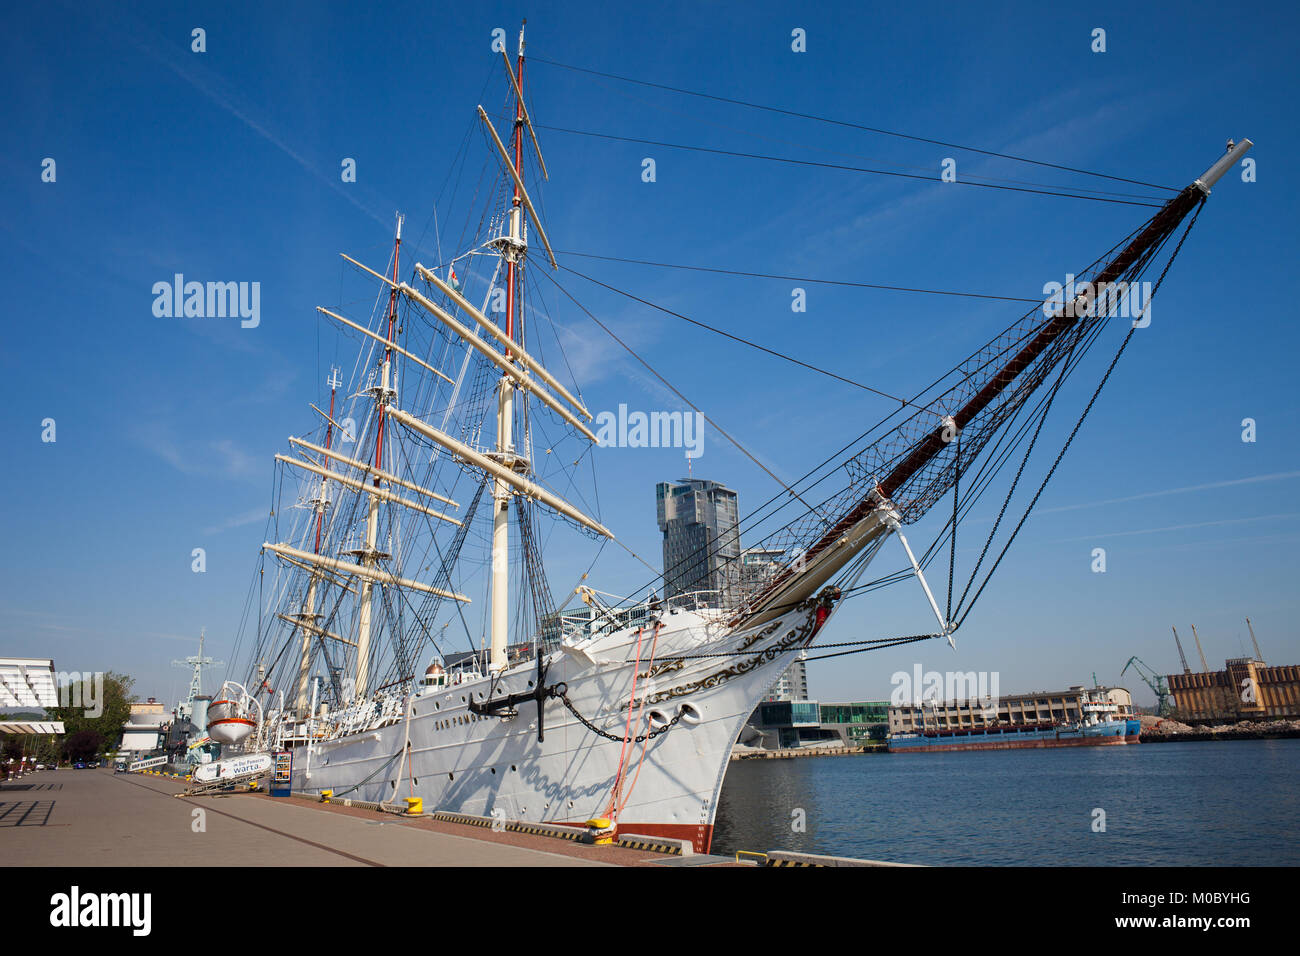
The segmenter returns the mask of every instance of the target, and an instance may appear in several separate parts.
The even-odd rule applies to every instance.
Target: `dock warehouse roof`
[[[0,733],[26,735],[65,734],[64,722],[60,721],[0,721]]]
[[[24,707],[55,708],[59,706],[58,694],[52,659],[0,658],[0,707]]]

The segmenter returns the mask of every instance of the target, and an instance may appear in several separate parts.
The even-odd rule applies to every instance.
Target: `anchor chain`
[[[570,700],[567,694],[567,685],[561,683],[550,689],[552,697],[558,698],[580,723],[595,734],[611,741],[625,742],[630,739],[622,735],[614,735],[597,727],[580,713]],[[634,743],[646,742],[668,731],[680,721],[685,713],[683,708],[664,726],[645,734],[640,734],[629,740]]]

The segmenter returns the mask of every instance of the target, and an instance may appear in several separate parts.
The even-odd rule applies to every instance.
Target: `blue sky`
[[[1296,328],[1287,291],[1297,258],[1295,8],[1283,3],[1226,13],[1220,5],[952,5],[943,11],[832,5],[673,3],[641,8],[575,4],[531,10],[512,5],[213,5],[14,9],[5,36],[0,252],[9,307],[0,363],[6,467],[0,473],[9,545],[0,561],[0,654],[52,656],[60,670],[116,669],[137,675],[139,691],[174,701],[187,676],[167,663],[188,653],[203,626],[214,657],[231,657],[270,499],[273,454],[313,425],[329,365],[356,347],[318,319],[313,307],[355,303],[358,284],[336,253],[383,266],[396,209],[407,215],[408,263],[456,247],[466,208],[445,205],[455,157],[480,101],[491,111],[504,102],[504,76],[490,33],[529,16],[529,53],[565,63],[1176,187],[1187,184],[1220,154],[1228,137],[1254,139],[1258,182],[1230,173],[1215,191],[1142,329],[1018,542],[951,650],[935,642],[812,666],[812,693],[824,700],[886,697],[894,670],[998,670],[1004,692],[1116,679],[1132,653],[1166,674],[1178,670],[1169,627],[1198,625],[1212,667],[1248,648],[1247,615],[1270,663],[1300,660],[1294,554],[1300,538],[1300,458],[1294,445]],[[548,233],[557,249],[752,271],[1033,297],[1128,234],[1149,209],[773,164],[541,132],[551,179],[542,191]],[[810,285],[806,314],[791,313],[791,284],[567,258],[572,268],[892,394],[909,393],[974,349],[1019,313],[1008,303]],[[886,412],[884,399],[746,350],[561,273],[560,281],[783,479],[794,478]],[[934,171],[950,155],[965,175],[1150,194],[1146,189],[605,81],[534,62],[526,75],[537,123],[868,166]],[[544,282],[539,283],[592,409],[681,407]],[[600,514],[630,548],[658,564],[653,485],[686,472],[680,450],[599,449]],[[202,280],[261,282],[261,321],[155,318],[151,287],[178,272]],[[933,624],[919,587],[907,584],[846,606],[827,641],[917,633]],[[771,479],[712,432],[693,472],[736,488],[743,512],[775,491]],[[645,570],[610,548],[593,585],[616,593],[644,584]],[[995,502],[976,511],[957,560],[969,569]],[[555,554],[557,589],[590,553]],[[471,181],[486,158],[479,136],[469,138]],[[1107,573],[1090,572],[1092,548],[1107,548]],[[190,572],[192,548],[207,549],[207,573]],[[357,182],[340,181],[342,158],[357,160]],[[191,52],[192,28],[206,29],[207,52]],[[1107,30],[1106,53],[1089,50],[1095,27]],[[1257,420],[1258,441],[1240,440],[1244,417]],[[791,51],[792,29],[807,31],[807,52]],[[56,419],[57,442],[41,442],[43,419]],[[643,158],[656,159],[656,182],[641,182]],[[56,160],[56,182],[40,179],[45,157]],[[896,544],[880,560],[902,565]]]

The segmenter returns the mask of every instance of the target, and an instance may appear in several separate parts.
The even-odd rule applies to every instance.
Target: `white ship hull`
[[[294,748],[293,790],[316,794],[331,789],[334,799],[400,803],[407,796],[421,797],[426,809],[528,821],[577,824],[606,814],[621,762],[624,767],[619,831],[690,840],[698,852],[708,852],[719,794],[734,742],[762,696],[819,629],[817,609],[806,606],[751,630],[730,634],[695,611],[665,614],[650,663],[653,628],[642,632],[641,665],[637,667],[637,629],[594,637],[552,656],[545,684],[565,683],[571,705],[594,725],[620,739],[608,740],[582,725],[558,698],[545,702],[545,742],[538,743],[536,703],[521,703],[514,718],[473,715],[466,703],[531,691],[536,667],[526,664],[507,671],[494,687],[487,678],[422,692],[412,700],[409,716],[388,725]],[[684,713],[673,726],[647,742],[624,745],[634,673],[638,673],[631,737]],[[409,738],[409,770],[402,767],[401,753]]]

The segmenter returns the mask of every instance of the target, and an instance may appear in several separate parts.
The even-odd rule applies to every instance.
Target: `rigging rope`
[[[700,321],[603,282],[562,264],[561,269],[610,291],[749,347],[799,366],[899,403],[929,412],[939,418],[943,417],[941,413],[925,407],[914,405],[906,400],[797,359],[788,354],[781,352]]]
[[[969,614],[1030,514],[1094,405],[1138,327],[1135,322],[1130,328],[1100,382],[1049,470],[977,591],[958,622],[958,627]],[[1151,296],[1159,289],[1191,230],[1204,207],[1204,198],[1202,198],[1152,289]],[[1143,315],[1150,303],[1149,298]]]
[[[608,335],[681,400],[697,413],[766,474],[807,507],[812,508],[798,493],[775,474],[726,430],[688,399],[665,378],[642,358],[560,284],[548,273],[542,270],[542,274]]]
[[[735,105],[909,140],[1035,165],[1121,182],[1174,192],[1179,191],[1174,188],[1074,167],[1066,166],[995,151],[922,137],[799,111],[785,109],[693,90],[603,72],[558,62],[530,53],[529,61],[572,71]]]
[[[968,178],[943,181],[933,176],[779,156],[689,144],[684,144],[564,127],[538,125],[539,129],[607,140],[653,146],[809,167],[880,175],[948,185],[955,184],[1015,192],[1150,208],[1161,208],[1161,201],[1149,202],[993,183]]]
[[[967,292],[908,287],[843,280],[792,276],[670,263],[565,250],[555,250],[557,255],[565,255],[607,261],[753,278],[769,279],[856,288],[931,294],[936,295],[1038,304],[1043,299],[993,295]]]

